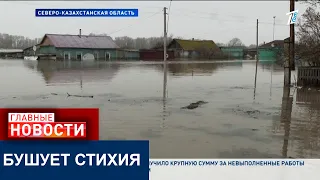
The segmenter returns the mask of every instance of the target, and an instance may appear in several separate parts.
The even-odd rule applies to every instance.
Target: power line
[[[229,14],[220,13],[210,12],[199,11],[195,11],[190,9],[181,8],[179,9],[175,9],[175,11],[179,11],[184,13],[180,13],[183,14],[187,13],[188,15],[192,14],[201,15],[209,15],[213,16],[218,15],[225,17],[230,17],[240,19],[244,19],[253,20],[251,21],[256,20],[256,19],[251,16],[246,16],[231,14],[227,13]]]
[[[181,14],[173,14],[171,15],[186,17],[194,18],[205,19],[219,21],[226,22],[230,22],[228,21],[232,22],[245,23],[244,20],[236,20],[220,19],[215,19],[211,17],[206,17],[200,16],[196,17],[198,16],[191,16],[188,14],[183,14],[179,13]],[[249,21],[252,23],[255,21]],[[247,22],[249,22],[248,20]]]
[[[271,25],[274,23],[262,22],[258,22],[261,24],[266,24]],[[286,24],[274,24],[275,25],[278,26],[289,26]]]
[[[134,24],[132,24],[128,26],[122,28],[112,32],[107,35],[109,35],[119,32],[126,29],[135,25],[138,25],[136,23]],[[150,16],[147,17],[143,20],[146,20],[162,12],[163,11],[159,11],[155,13]]]
[[[252,16],[248,17],[249,16],[236,15],[224,14],[218,13],[206,12],[200,11],[196,11],[187,9],[183,9],[179,8],[181,9],[176,9],[175,12],[180,11],[179,15],[188,16],[190,17],[190,14],[203,15],[222,15],[224,17],[230,17],[238,19],[239,20],[228,20],[224,19],[223,21],[239,22],[243,22],[244,20],[245,19],[251,22],[254,22]],[[199,18],[215,20],[211,17],[206,17],[200,16]],[[286,24],[285,24],[276,24],[274,25],[287,26]],[[264,24],[272,24],[273,26],[273,23],[261,22]]]
[[[181,9],[177,9],[184,12],[188,11],[186,12],[189,13],[196,14],[200,14],[215,15],[221,15],[229,17],[244,18],[252,19],[252,17],[244,16],[236,15],[226,14],[216,13],[210,12],[196,11],[189,9],[185,9],[179,8]]]
[[[193,16],[189,14],[180,13],[178,14],[171,13],[172,15],[179,16],[194,18],[206,19],[211,20],[226,22],[230,22],[243,23],[250,23],[254,24],[255,22],[251,20],[247,19],[229,20],[231,19],[215,19],[211,17],[195,16]],[[288,26],[285,24],[276,24],[274,25],[281,26]],[[273,23],[261,22],[263,24],[268,24],[273,25]],[[240,18],[240,17],[241,16],[237,17]],[[237,16],[232,16],[235,17]]]
[[[221,29],[217,31],[220,32],[230,32],[230,31],[234,32],[243,31],[247,31],[247,33],[250,29],[250,31],[255,30],[254,27],[256,26],[250,26],[250,27],[235,29],[229,29],[231,28],[225,29]],[[196,33],[192,33],[192,35],[187,35],[189,38],[189,36],[195,38],[197,38],[193,36],[197,36],[197,37],[205,35],[213,35],[212,31],[208,31],[210,32],[199,33],[195,34]],[[202,38],[198,38],[196,39],[200,39]],[[186,35],[182,36],[185,37],[185,36]]]

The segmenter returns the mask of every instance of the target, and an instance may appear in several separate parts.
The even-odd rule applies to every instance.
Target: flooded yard
[[[30,106],[39,107],[100,107],[100,140],[115,139],[145,139],[150,140],[150,149],[151,158],[277,158],[281,157],[304,158],[320,158],[320,140],[320,94],[319,90],[313,90],[292,88],[288,90],[283,88],[283,69],[266,61],[261,61],[258,66],[257,82],[255,87],[255,61],[215,62],[181,62],[177,63],[171,62],[165,67],[160,63],[141,62],[103,63],[76,63],[30,62],[19,60],[0,60],[0,103],[2,107]],[[194,109],[180,109],[198,101],[209,102]],[[71,97],[66,94],[93,96],[93,98]]]

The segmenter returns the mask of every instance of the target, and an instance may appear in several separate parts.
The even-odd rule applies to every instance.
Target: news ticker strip
[[[35,9],[35,16],[38,17],[138,17],[138,9]]]
[[[0,109],[0,117],[3,117],[0,126],[1,129],[0,140],[37,139],[70,139],[93,140],[99,140],[99,110],[96,108],[79,109],[75,108],[62,108],[60,109]]]

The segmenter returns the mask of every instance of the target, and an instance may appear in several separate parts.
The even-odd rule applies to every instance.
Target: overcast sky
[[[83,34],[96,33],[105,33],[113,37],[121,36],[140,37],[163,36],[163,7],[169,7],[171,1],[131,1],[125,2],[121,1],[77,2],[73,1],[63,2],[54,1],[50,2],[31,1],[17,2],[0,1],[0,33],[6,33],[14,35],[23,35],[31,38],[40,37],[47,33],[70,34],[78,34],[79,29],[82,29]],[[265,2],[261,1],[228,1],[224,2],[220,1],[205,1],[201,2],[195,1],[172,1],[170,10],[168,34],[172,34],[187,39],[195,38],[213,40],[217,42],[225,43],[234,37],[238,37],[247,45],[256,44],[256,19],[262,22],[259,26],[259,43],[272,41],[273,37],[273,16],[276,16],[275,39],[284,39],[289,36],[289,26],[287,26],[288,17],[286,14],[289,10],[289,1],[269,1]],[[87,17],[83,18],[75,17],[71,18],[61,17],[60,18],[52,17],[47,18],[41,17],[35,17],[35,9],[39,8],[139,8],[139,17]],[[295,3],[300,15],[306,10],[305,4]]]

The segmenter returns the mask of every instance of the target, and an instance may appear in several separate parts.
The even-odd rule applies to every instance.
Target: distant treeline
[[[147,49],[159,47],[163,47],[163,37],[151,37],[147,38],[141,37],[137,38],[133,38],[125,36],[123,37],[116,37],[114,38],[115,42],[119,47],[129,49]],[[169,38],[168,36],[168,41],[166,42],[170,42],[173,39],[171,35]]]
[[[0,33],[0,48],[9,49],[23,49],[34,45],[37,44],[41,41],[41,38],[38,38],[32,39],[22,36],[12,35]]]
[[[130,49],[148,49],[158,47],[163,47],[163,37],[147,37],[149,38],[144,37],[132,38],[127,36],[123,36],[121,37],[115,37],[114,40],[117,45],[121,48]],[[11,49],[23,49],[37,44],[40,43],[40,42],[42,38],[38,38],[32,39],[22,36],[12,35],[1,33],[0,34],[0,48]],[[219,46],[245,46],[239,38],[233,38],[233,39],[229,41],[230,42],[224,44],[222,43],[215,43]],[[168,43],[174,38],[173,35],[169,35],[167,41]],[[88,34],[92,36],[95,35],[108,35],[106,34],[96,34],[90,33],[92,34]],[[178,39],[184,39],[179,37],[174,37]],[[248,47],[255,47],[255,45],[251,45]],[[199,39],[194,39],[197,40]]]
[[[121,48],[134,49],[146,49],[153,48],[158,46],[162,46],[163,42],[163,37],[159,37],[139,38],[132,38],[125,36],[121,37],[115,37],[114,39],[117,45],[121,47]],[[22,36],[12,35],[1,33],[0,34],[0,48],[9,49],[23,49],[37,44],[40,43],[40,42],[42,38],[38,38],[32,39]],[[167,38],[169,43],[172,39],[172,36],[171,36]],[[92,33],[88,35],[96,35]],[[102,35],[107,35],[105,34],[99,34]]]

